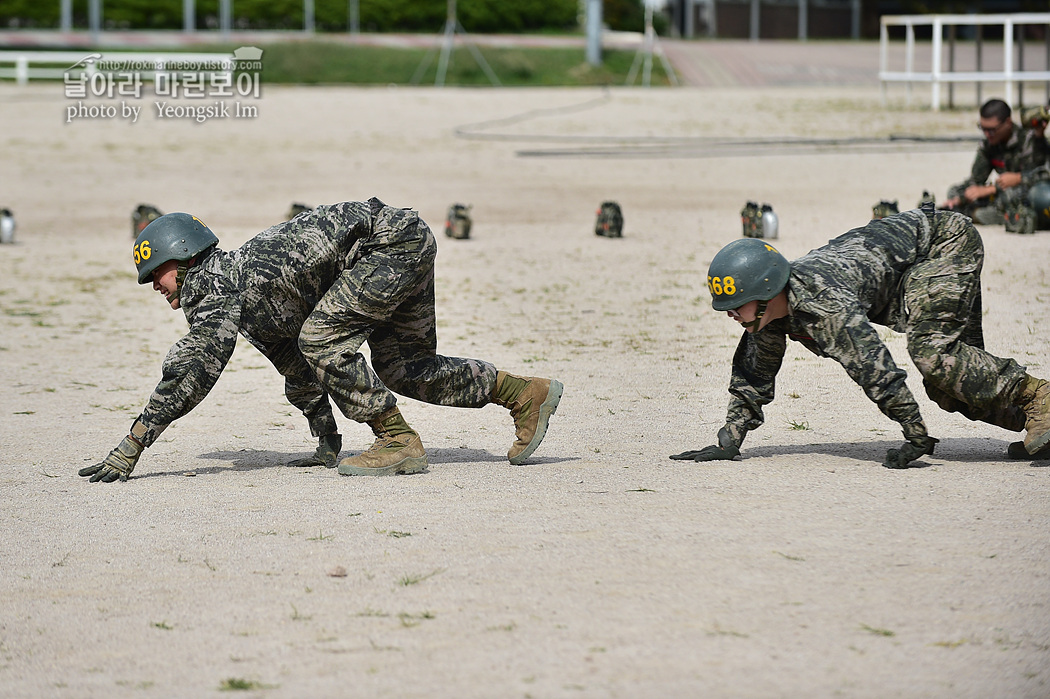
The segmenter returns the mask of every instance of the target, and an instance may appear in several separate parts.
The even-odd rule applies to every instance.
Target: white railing
[[[193,63],[212,65],[230,65],[233,58],[232,53],[156,53],[112,52],[105,54],[87,51],[76,52],[64,51],[10,51],[0,51],[0,78],[14,78],[18,84],[25,84],[31,79],[62,79],[71,71],[83,71],[90,75],[96,71],[96,61],[117,62],[125,65],[138,64],[151,67],[137,71],[145,75],[152,72],[163,71],[170,65]],[[57,65],[65,67],[40,67]],[[14,67],[3,67],[12,63]]]
[[[884,101],[888,82],[907,82],[909,102],[911,94],[911,82],[931,83],[931,109],[940,110],[940,85],[964,82],[1004,82],[1004,101],[1013,105],[1013,84],[1026,81],[1050,81],[1050,64],[1045,71],[1014,70],[1014,27],[1021,25],[1045,25],[1050,32],[1050,13],[1016,13],[1010,14],[967,15],[912,15],[882,16],[880,31],[880,65],[879,76]],[[942,67],[943,27],[954,25],[997,25],[1003,27],[1003,53],[1001,70],[954,71],[950,65],[948,71]],[[915,26],[932,26],[932,48],[930,71],[915,71]],[[888,70],[889,50],[888,26],[905,26],[905,71],[892,71]]]

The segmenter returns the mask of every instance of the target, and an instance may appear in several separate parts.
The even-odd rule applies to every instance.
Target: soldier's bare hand
[[[998,180],[999,186],[1003,188],[1009,188],[1014,187],[1020,184],[1022,179],[1021,173],[1013,172],[1004,172],[999,175]]]

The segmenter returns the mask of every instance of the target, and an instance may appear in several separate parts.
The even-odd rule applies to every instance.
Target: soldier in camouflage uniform
[[[984,136],[976,155],[969,179],[948,189],[948,197],[941,207],[962,212],[980,224],[1006,224],[1009,230],[1017,230],[1017,211],[1025,208],[1024,198],[1031,185],[1046,177],[1050,148],[1041,129],[1027,128],[1012,121],[1010,106],[1000,99],[991,99],[980,108],[980,120],[978,125]],[[999,174],[994,184],[987,184],[987,180],[993,171]]]
[[[906,374],[895,363],[874,325],[884,325],[906,334],[908,350],[930,398],[943,409],[1015,431],[1028,430],[1021,454],[1045,456],[1050,442],[1050,383],[1030,376],[1015,360],[996,357],[983,349],[980,274],[983,262],[983,244],[971,221],[961,214],[926,207],[871,221],[790,263],[764,240],[740,239],[723,248],[711,262],[708,279],[715,310],[725,311],[745,328],[733,360],[728,414],[716,445],[675,455],[671,459],[703,461],[735,458],[747,433],[764,423],[762,407],[773,400],[775,381],[789,339],[799,342],[815,354],[837,360],[885,415],[899,423],[907,441],[900,449],[889,449],[884,466],[905,469],[911,461],[932,452],[937,440],[929,436],[918,406],[905,382]],[[1018,455],[1019,444],[1011,446],[1010,455]]]
[[[231,356],[239,333],[264,354],[285,378],[287,399],[303,412],[319,444],[314,456],[292,464],[335,466],[341,445],[329,398],[347,418],[369,424],[377,438],[371,449],[338,463],[341,475],[383,475],[420,472],[428,465],[422,443],[400,414],[393,391],[433,404],[477,408],[493,402],[510,409],[518,437],[507,455],[513,464],[521,463],[537,449],[563,392],[559,381],[510,375],[485,361],[441,356],[436,353],[434,274],[436,243],[430,228],[412,210],[392,208],[374,199],[321,206],[262,232],[231,253],[218,249],[216,236],[196,218],[184,213],[168,214],[151,223],[136,240],[134,254],[141,284],[152,283],[174,309],[182,308],[191,328],[170,350],[163,364],[163,377],[126,438],[102,462],[79,471],[93,481],[127,480],[144,448],[149,447],[169,424],[188,413],[208,394]],[[358,350],[367,341],[371,350],[372,368]]]

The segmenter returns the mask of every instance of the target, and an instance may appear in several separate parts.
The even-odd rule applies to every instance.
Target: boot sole
[[[338,465],[338,473],[342,475],[363,476],[386,476],[402,474],[415,474],[423,471],[428,467],[427,456],[418,457],[408,457],[397,463],[386,467],[376,468],[360,467],[344,464]]]
[[[550,417],[555,413],[563,393],[564,388],[560,381],[552,380],[546,398],[540,407],[537,428],[532,440],[524,450],[509,460],[512,465],[519,465],[535,452],[544,438]]]
[[[1008,456],[1014,459],[1023,460],[1039,460],[1050,459],[1050,448],[1045,447],[1032,454],[1029,454],[1023,442],[1019,441],[1010,444],[1008,448]]]

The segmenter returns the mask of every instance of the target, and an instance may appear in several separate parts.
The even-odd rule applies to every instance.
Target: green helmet
[[[217,237],[207,226],[196,217],[186,213],[171,213],[159,217],[147,225],[135,240],[133,254],[138,273],[138,284],[152,283],[153,272],[161,265],[171,260],[188,261],[196,255],[218,243]]]
[[[1032,186],[1029,190],[1028,195],[1029,204],[1035,210],[1036,218],[1036,229],[1043,229],[1050,228],[1050,181],[1041,181]]]
[[[768,301],[778,294],[787,284],[790,272],[790,262],[772,246],[763,240],[754,238],[742,238],[729,243],[716,254],[709,267],[707,281],[712,297],[712,306],[717,311],[726,311],[736,309],[753,300]]]

